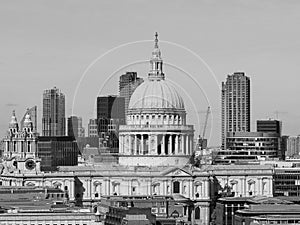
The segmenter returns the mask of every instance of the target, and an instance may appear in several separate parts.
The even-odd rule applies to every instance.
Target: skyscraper
[[[88,137],[98,137],[98,130],[97,119],[90,119],[88,125]]]
[[[43,94],[43,105],[42,126],[42,135],[45,136],[65,136],[66,123],[65,112],[65,96],[64,94],[60,92],[60,90],[55,87],[53,89],[45,90]]]
[[[123,97],[113,96],[105,96],[97,97],[97,113],[98,131],[99,137],[103,139],[105,147],[117,149],[119,144],[118,140],[118,136],[117,132],[119,128],[119,125],[125,124],[125,98]]]
[[[85,135],[85,131],[82,125],[82,118],[80,117],[75,116],[72,116],[68,117],[68,121],[67,125],[68,127],[68,136],[74,137],[76,138],[80,137],[84,137]]]
[[[222,89],[221,93],[222,103],[222,148],[226,150],[226,140],[227,132],[250,132],[250,78],[246,76],[243,72],[238,72],[227,76],[226,82],[222,82]]]
[[[137,72],[126,72],[126,73],[120,76],[119,83],[119,93],[120,97],[124,97],[125,99],[125,114],[127,114],[128,105],[130,100],[130,98],[136,88],[144,81],[143,78],[141,78],[137,76]]]

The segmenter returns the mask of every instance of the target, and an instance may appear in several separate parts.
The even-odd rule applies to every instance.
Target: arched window
[[[175,181],[174,183],[173,181],[173,193],[180,193],[180,182],[179,181]]]
[[[195,219],[198,220],[200,219],[200,207],[196,207],[195,212]]]

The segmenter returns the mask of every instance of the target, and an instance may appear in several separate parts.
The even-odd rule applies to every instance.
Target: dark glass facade
[[[98,134],[101,139],[102,144],[106,147],[113,149],[118,149],[119,145],[118,134],[119,125],[125,125],[125,98],[116,96],[102,96],[97,98],[97,112],[98,130]]]
[[[281,135],[281,129],[282,125],[281,121],[275,120],[257,120],[257,132],[268,132],[279,133],[277,134]]]
[[[38,157],[41,158],[41,171],[52,171],[56,170],[58,166],[73,166],[78,165],[78,155],[79,153],[77,144],[74,138],[65,136],[63,137],[44,137],[40,136],[42,137],[38,137],[37,146]]]

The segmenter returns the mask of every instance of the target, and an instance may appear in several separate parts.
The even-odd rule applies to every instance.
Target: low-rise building
[[[276,133],[268,132],[228,132],[226,139],[226,149],[217,153],[213,163],[219,163],[223,164],[234,163],[244,161],[262,160],[275,158],[281,156],[280,134]]]
[[[17,225],[21,224],[26,225],[88,225],[101,224],[96,222],[95,213],[91,212],[91,210],[87,209],[73,207],[68,204],[68,199],[67,192],[60,189],[61,187],[54,188],[52,187],[36,187],[32,186],[22,187],[14,187],[12,186],[8,187],[0,186],[0,225]]]
[[[222,225],[234,225],[235,215],[235,213],[239,210],[240,210],[244,209],[250,205],[269,204],[292,204],[292,202],[282,199],[270,197],[261,196],[257,196],[255,197],[226,197],[218,199],[216,205],[213,215],[215,222],[215,224]]]
[[[293,164],[292,167],[287,167],[275,168],[274,173],[274,196],[300,196],[300,167],[297,166],[297,164]]]
[[[41,159],[41,171],[51,171],[56,170],[58,166],[74,166],[78,164],[78,156],[79,152],[78,147],[76,141],[74,137],[64,136],[57,137],[43,136],[38,137],[37,146],[38,155]]]
[[[300,224],[300,205],[291,204],[261,204],[259,205],[250,205],[241,210],[236,211],[234,222],[235,225],[259,225],[282,224]]]
[[[123,214],[127,212],[126,210],[131,210],[135,211],[138,209],[146,210],[143,214],[149,210],[156,218],[157,223],[163,225],[174,225],[184,223],[189,225],[192,221],[193,202],[189,199],[177,194],[178,195],[163,196],[159,195],[137,196],[104,196],[101,201],[101,202],[97,207],[103,211],[103,206],[107,206],[116,208],[120,208],[124,210]],[[200,223],[200,209],[195,210],[195,221]],[[105,209],[104,213],[108,211]],[[136,213],[141,213],[140,211]]]

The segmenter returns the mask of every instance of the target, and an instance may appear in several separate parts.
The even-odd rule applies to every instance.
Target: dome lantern
[[[150,61],[150,71],[148,75],[148,79],[151,80],[163,80],[165,79],[163,71],[163,61],[161,57],[161,52],[158,45],[158,34],[156,31],[155,36],[155,43],[154,48],[152,52],[152,57]]]

